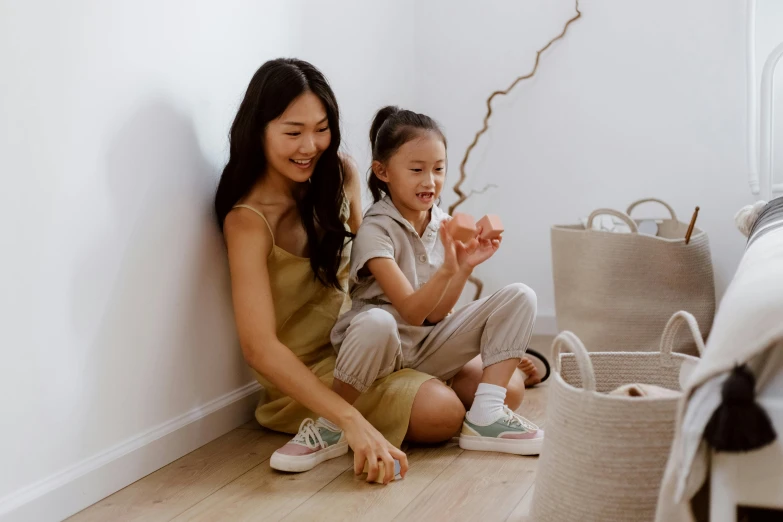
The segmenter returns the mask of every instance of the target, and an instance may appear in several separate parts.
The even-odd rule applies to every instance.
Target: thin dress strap
[[[272,236],[273,244],[275,243],[274,233],[272,229],[264,215],[259,211],[253,207],[249,205],[243,204],[237,204],[232,208],[245,208],[255,213],[262,218],[266,225],[269,231],[271,236]]]

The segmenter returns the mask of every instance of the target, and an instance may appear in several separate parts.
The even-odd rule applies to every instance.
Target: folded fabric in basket
[[[650,384],[636,383],[632,383],[621,386],[614,390],[608,393],[608,395],[617,395],[627,397],[671,398],[675,398],[681,396],[682,392]]]
[[[595,217],[592,224],[592,230],[603,231],[618,233],[631,233],[630,227],[620,218],[610,215],[601,215]],[[658,225],[663,221],[654,219],[642,219],[637,221],[638,225],[639,233],[656,236],[658,232]],[[583,217],[579,221],[586,230],[588,222],[588,217]]]
[[[601,215],[595,217],[592,224],[592,229],[595,230],[622,233],[630,233],[630,227],[622,219],[609,215]],[[587,230],[588,218],[586,217],[582,217],[580,221],[583,227]]]

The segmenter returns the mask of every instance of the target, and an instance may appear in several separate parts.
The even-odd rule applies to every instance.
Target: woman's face
[[[268,165],[268,174],[281,176],[297,183],[305,182],[312,176],[315,166],[323,151],[327,149],[331,141],[331,132],[324,105],[316,95],[308,91],[296,98],[277,119],[270,121],[264,133],[264,150]]]

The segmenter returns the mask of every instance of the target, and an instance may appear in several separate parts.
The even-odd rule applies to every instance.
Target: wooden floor
[[[289,436],[268,431],[251,421],[116,493],[69,519],[73,521],[256,521],[346,521],[351,520],[398,521],[527,521],[538,463],[538,457],[525,457],[460,450],[455,439],[450,443],[429,447],[413,445],[406,449],[410,467],[406,478],[386,486],[367,483],[353,474],[351,453],[324,463],[309,472],[298,474],[284,474],[271,469],[268,462],[272,453],[289,440]],[[547,384],[528,390],[519,412],[544,427]],[[533,347],[548,356],[550,339],[540,337],[533,340]]]

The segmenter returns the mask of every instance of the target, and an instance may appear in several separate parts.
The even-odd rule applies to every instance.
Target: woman
[[[399,460],[402,477],[408,468],[405,454],[397,448],[404,439],[429,443],[447,440],[459,430],[465,413],[465,402],[473,398],[481,372],[481,361],[474,361],[455,377],[451,388],[428,375],[412,370],[401,370],[379,380],[352,406],[330,390],[336,356],[328,338],[339,314],[349,304],[345,290],[351,238],[361,222],[360,180],[351,160],[340,155],[339,113],[335,98],[324,76],[309,63],[293,59],[278,59],[267,62],[254,74],[230,131],[230,158],[222,174],[215,198],[215,210],[227,244],[236,324],[244,357],[266,391],[255,413],[260,424],[271,429],[298,435],[272,457],[272,465],[280,470],[303,471],[346,451],[349,445],[354,451],[354,471],[360,475],[367,461],[369,482],[378,478],[378,461],[385,463],[383,482],[388,483],[394,475],[393,459]],[[523,388],[522,375],[518,373],[509,388],[508,405],[518,408]],[[308,419],[320,415],[318,423]]]

